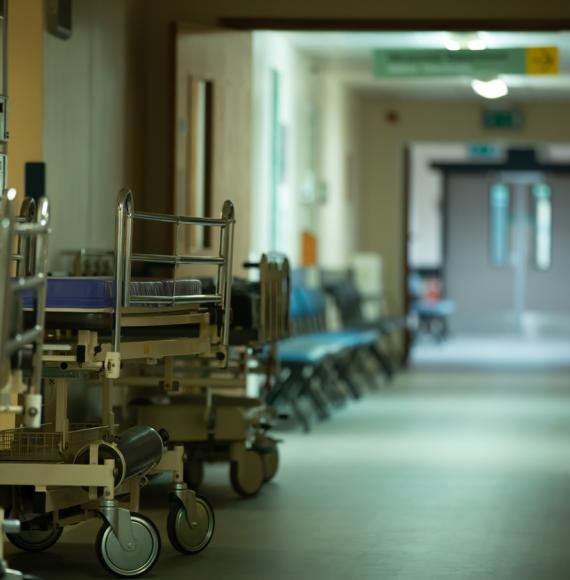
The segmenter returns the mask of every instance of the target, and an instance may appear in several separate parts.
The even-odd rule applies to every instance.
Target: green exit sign
[[[482,123],[484,129],[522,129],[524,122],[524,117],[521,111],[513,110],[483,110]]]

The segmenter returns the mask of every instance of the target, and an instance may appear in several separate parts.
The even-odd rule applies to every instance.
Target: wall
[[[17,188],[20,198],[24,192],[24,166],[26,161],[41,161],[43,156],[42,147],[43,88],[42,84],[43,48],[43,0],[9,0],[8,5],[8,64],[9,124],[10,138],[8,146],[8,186]]]
[[[52,203],[53,233],[50,242],[50,260],[52,269],[60,266],[59,254],[61,250],[85,247],[93,249],[112,249],[114,242],[114,209],[116,196],[121,187],[131,187],[134,191],[137,204],[142,181],[141,132],[143,101],[139,72],[142,55],[139,35],[139,11],[135,9],[136,0],[74,0],[73,33],[70,40],[62,40],[47,33],[43,34],[44,52],[44,131],[43,136],[47,176],[47,191]]]
[[[340,75],[322,68],[317,62],[301,53],[286,35],[272,32],[256,32],[254,36],[254,116],[253,195],[252,206],[257,217],[256,226],[252,231],[252,253],[257,254],[270,248],[271,210],[270,190],[272,171],[271,143],[272,129],[272,99],[271,74],[275,71],[279,72],[281,88],[279,122],[286,132],[283,140],[285,171],[278,192],[278,250],[287,254],[295,267],[301,263],[301,232],[309,232],[317,238],[319,264],[328,268],[342,268],[348,265],[350,255],[355,248],[354,235],[356,183],[348,174],[355,155],[353,100]]]
[[[421,143],[410,145],[410,171],[409,230],[408,260],[411,268],[437,268],[442,266],[443,235],[442,210],[443,177],[441,172],[431,167],[432,163],[438,162],[466,160],[468,156],[468,148],[462,143]]]
[[[268,32],[258,32],[253,35],[254,60],[253,81],[253,141],[252,170],[253,174],[252,201],[252,223],[250,252],[252,258],[271,248],[271,218],[273,210],[271,196],[273,172],[272,146],[273,130],[273,98],[272,75],[276,72],[279,76],[280,95],[277,121],[281,128],[281,138],[283,170],[277,189],[276,209],[278,216],[276,250],[287,254],[295,265],[299,263],[301,232],[309,226],[304,216],[302,196],[303,183],[311,169],[307,166],[309,119],[313,96],[308,63],[281,34]]]
[[[251,132],[252,49],[251,34],[243,32],[180,31],[177,41],[177,66],[176,70],[177,106],[176,126],[180,136],[176,162],[178,191],[176,197],[176,213],[190,215],[186,170],[188,163],[186,148],[188,125],[188,104],[187,92],[190,78],[212,82],[213,92],[212,216],[219,216],[224,201],[229,198],[235,204],[236,220],[234,251],[234,272],[240,273],[241,264],[248,259],[250,236],[251,164],[250,136]],[[163,190],[163,196],[168,200],[168,189]],[[194,265],[191,270],[194,276],[198,271]],[[157,209],[153,203],[152,210]]]
[[[406,146],[416,141],[461,141],[509,143],[562,142],[570,140],[570,126],[559,122],[570,114],[570,103],[549,103],[547,107],[539,103],[524,103],[519,105],[525,116],[525,127],[522,131],[510,133],[482,130],[480,121],[481,105],[477,103],[384,100],[370,95],[361,96],[359,109],[360,145],[361,151],[359,169],[361,182],[360,195],[361,210],[359,214],[359,249],[363,251],[374,251],[383,254],[385,267],[384,273],[387,298],[394,311],[401,311],[404,306],[404,274],[403,270],[405,246],[403,233],[404,223],[404,151]],[[391,111],[398,112],[400,119],[398,123],[389,123],[385,116]]]
[[[319,253],[321,266],[327,269],[343,269],[349,266],[351,257],[357,246],[357,224],[358,188],[357,169],[358,155],[355,128],[356,105],[352,93],[337,73],[324,71],[323,75],[320,105],[323,112],[323,120],[321,152],[321,175],[326,188],[326,203],[321,209],[319,228]]]

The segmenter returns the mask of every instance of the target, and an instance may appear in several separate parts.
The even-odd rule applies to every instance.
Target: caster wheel
[[[204,463],[199,459],[193,458],[189,452],[188,455],[188,459],[184,463],[184,480],[191,489],[196,490],[200,487],[203,481],[204,473]]]
[[[262,457],[256,450],[248,450],[244,453],[243,458],[240,462],[232,461],[230,467],[230,479],[233,490],[243,497],[250,497],[256,495],[261,488],[264,482],[264,467]]]
[[[96,541],[96,551],[99,561],[106,570],[117,577],[128,578],[138,577],[147,573],[155,564],[159,557],[161,549],[161,542],[159,533],[155,525],[143,515],[132,512],[131,518],[133,533],[136,544],[136,549],[132,551],[124,550],[110,525],[105,521],[99,531]]]
[[[54,545],[60,538],[63,532],[63,527],[55,527],[50,530],[36,530],[32,529],[28,530],[24,530],[16,534],[6,534],[10,542],[19,549],[29,552],[39,552],[47,549]]]
[[[279,451],[277,445],[273,443],[273,446],[267,451],[262,454],[263,465],[264,475],[264,481],[267,482],[271,481],[276,475],[279,467]]]
[[[174,502],[169,511],[167,522],[167,530],[169,539],[173,547],[178,551],[184,554],[189,555],[197,554],[207,547],[213,537],[215,526],[215,520],[213,508],[206,499],[200,496],[196,496],[196,517],[194,522],[189,522],[185,508],[180,502]]]

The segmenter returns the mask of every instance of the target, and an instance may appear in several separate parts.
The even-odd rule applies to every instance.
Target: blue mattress
[[[46,304],[48,308],[83,309],[94,309],[109,308],[114,306],[114,280],[110,278],[90,278],[76,277],[62,278],[48,277]],[[130,295],[135,296],[172,296],[174,291],[174,282],[170,280],[147,280],[143,281],[130,281]],[[176,295],[198,295],[202,293],[202,286],[199,280],[191,279],[176,280]],[[32,307],[33,293],[28,292],[23,297],[24,307]]]

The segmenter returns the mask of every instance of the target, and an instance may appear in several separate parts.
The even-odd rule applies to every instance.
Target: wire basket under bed
[[[27,461],[60,462],[65,460],[83,446],[89,443],[106,439],[110,431],[109,426],[79,424],[71,425],[67,438],[67,442],[64,446],[63,433],[48,430],[52,425],[45,425],[39,430],[20,428],[0,431],[0,461]]]

